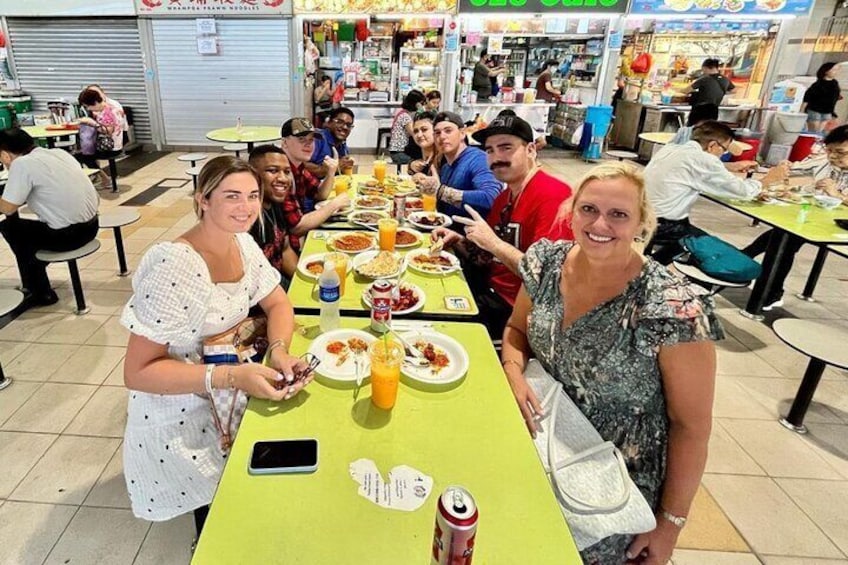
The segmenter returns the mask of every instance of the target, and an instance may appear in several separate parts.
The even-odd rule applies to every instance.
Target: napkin
[[[384,480],[374,461],[363,458],[350,463],[349,470],[352,479],[359,484],[358,494],[381,507],[396,510],[413,511],[418,509],[426,500],[432,490],[433,482],[432,478],[411,467],[404,465],[394,467],[389,471],[388,480]]]

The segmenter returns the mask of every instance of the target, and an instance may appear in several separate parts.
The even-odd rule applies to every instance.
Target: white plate
[[[362,232],[342,232],[334,235],[329,238],[327,244],[333,250],[349,254],[355,254],[367,251],[375,247],[376,243],[376,239],[373,234]],[[335,240],[346,235],[354,234],[355,233],[368,236],[372,243],[366,248],[359,250],[349,250],[337,249],[335,245]]]
[[[321,261],[322,264],[327,253],[318,253],[303,257],[300,258],[297,267],[298,272],[299,272],[306,277],[312,279],[318,279],[320,275],[314,275],[307,270],[306,266],[313,261]],[[352,269],[352,261],[347,261],[347,272],[349,273]]]
[[[415,235],[416,241],[410,244],[403,245],[396,242],[395,245],[396,248],[404,249],[414,247],[421,243],[423,236],[421,233],[416,230],[409,228],[398,228],[398,233],[403,231]]]
[[[359,254],[352,261],[354,270],[361,276],[371,279],[387,279],[399,277],[405,269],[404,261],[397,252],[392,254],[399,259],[399,267],[395,272],[376,277],[368,276],[360,272],[360,268],[368,262],[374,259],[382,251],[378,250],[374,250]]]
[[[382,218],[390,218],[389,214],[383,210],[371,210],[362,209],[350,213],[347,217],[348,221],[355,224],[360,225],[372,227],[376,227],[378,225],[376,221],[372,223],[365,222],[358,219],[357,220],[357,216],[363,214],[374,214]]]
[[[333,214],[333,217],[342,216],[346,215],[354,211],[354,207],[350,205],[346,207],[338,210]],[[315,203],[315,209],[319,210],[330,203],[330,200],[323,200]]]
[[[418,302],[413,307],[402,310],[392,310],[392,316],[403,316],[420,310],[424,305],[426,301],[426,296],[423,290],[417,285],[409,283],[401,283],[401,285],[412,289],[419,298]],[[362,297],[363,302],[370,310],[371,306],[371,299],[370,286],[363,290]]]
[[[342,364],[337,364],[339,356],[327,352],[326,348],[328,344],[334,341],[346,342],[349,338],[356,337],[361,339],[370,344],[377,340],[374,336],[361,330],[349,329],[338,329],[319,335],[307,350],[321,361],[316,370],[319,374],[330,379],[347,382],[356,382],[356,375],[354,355],[348,351],[347,357]],[[364,361],[361,365],[363,379],[369,377],[370,373],[368,369],[367,352],[360,357]]]
[[[426,231],[430,231],[438,227],[449,227],[453,223],[451,218],[445,214],[438,212],[426,212],[420,211],[411,213],[407,218],[410,224],[418,228]],[[420,219],[426,216],[429,216],[434,215],[441,217],[444,221],[444,223],[438,226],[429,225],[420,223]]]
[[[404,364],[401,369],[402,373],[409,378],[424,383],[446,385],[457,381],[464,377],[469,367],[469,358],[467,353],[460,343],[450,337],[440,333],[431,331],[413,331],[400,334],[409,344],[414,346],[415,342],[423,339],[429,342],[446,353],[450,361],[449,366],[435,374],[430,367],[416,367],[410,364]]]
[[[429,249],[422,249],[409,252],[406,256],[405,260],[407,267],[417,272],[428,275],[435,275],[437,276],[450,274],[461,269],[459,259],[454,255],[443,250],[440,255],[450,261],[452,266],[435,269],[430,270],[423,266],[417,265],[413,260],[414,257],[421,255],[429,255]]]
[[[388,208],[391,203],[388,199],[380,196],[360,196],[355,199],[354,204],[354,208],[365,210],[382,210]],[[376,200],[380,202],[373,205],[367,205],[363,204],[363,200]]]

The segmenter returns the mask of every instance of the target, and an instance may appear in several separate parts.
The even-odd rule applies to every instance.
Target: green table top
[[[470,288],[462,272],[458,271],[445,276],[433,276],[420,274],[408,268],[402,276],[401,281],[417,285],[425,292],[426,300],[422,309],[414,313],[397,318],[425,318],[434,316],[456,318],[472,317],[478,315],[478,309]],[[298,271],[293,278],[287,293],[296,311],[316,312],[319,308],[317,280],[305,277]],[[362,292],[374,281],[361,277],[352,271],[347,275],[345,292],[341,299],[341,311],[349,313],[354,312],[363,315],[371,310],[361,300]],[[331,251],[327,246],[327,238],[317,240],[316,235],[320,233],[328,236],[337,232],[326,230],[313,230],[308,235],[300,257]],[[445,306],[445,296],[461,296],[467,299],[471,307],[468,311],[448,310]],[[398,252],[402,255],[409,251],[420,248],[420,246]],[[355,255],[349,255],[351,261]]]
[[[235,127],[222,128],[210,131],[206,134],[207,138],[213,141],[224,142],[268,142],[280,139],[280,128],[273,126],[244,126],[239,133]]]
[[[446,392],[424,392],[401,383],[395,408],[389,414],[371,407],[369,386],[365,384],[355,401],[353,390],[332,388],[315,381],[295,399],[280,405],[252,399],[221,480],[192,563],[196,565],[229,563],[392,564],[428,563],[438,497],[448,485],[464,485],[475,498],[480,510],[473,565],[505,563],[562,564],[581,561],[483,325],[462,323],[435,323],[433,328],[459,340],[473,356],[469,372],[460,385]],[[412,512],[383,509],[360,496],[348,470],[349,463],[361,458],[372,459],[385,477],[393,466],[408,465],[434,478],[433,492],[420,508]],[[314,474],[250,476],[247,471],[251,449],[255,441],[288,438],[318,438],[319,466]],[[307,349],[309,340],[296,330],[290,351],[298,355]],[[344,327],[367,328],[367,320],[343,318]],[[299,326],[317,327],[317,317],[297,316]]]
[[[45,126],[28,126],[20,128],[31,136],[31,137],[36,138],[63,137],[75,136],[79,133],[78,129],[52,130],[47,130]]]
[[[354,174],[352,175],[347,175],[350,180],[350,185],[348,193],[353,202],[357,197],[363,196],[358,188],[371,180],[377,180],[370,174]],[[363,227],[352,223],[339,217],[334,217],[320,226],[325,229],[346,230],[356,229],[357,231]],[[420,193],[417,189],[407,195],[411,197],[420,198]],[[391,201],[393,197],[391,194],[384,194],[383,197],[387,198]],[[397,176],[393,173],[389,173],[389,176]],[[391,212],[391,207],[386,211]],[[414,226],[408,226],[414,228]]]
[[[769,225],[779,228],[813,243],[848,243],[848,231],[842,229],[834,223],[834,219],[848,218],[848,207],[841,205],[832,210],[826,210],[812,203],[808,212],[806,222],[798,223],[798,214],[801,208],[800,204],[749,202],[703,195],[707,198],[724,206]]]

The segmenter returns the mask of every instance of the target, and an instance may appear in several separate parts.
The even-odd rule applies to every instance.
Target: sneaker
[[[769,302],[761,308],[764,311],[770,311],[774,308],[778,307],[782,307],[784,305],[784,301],[781,297],[777,299]]]

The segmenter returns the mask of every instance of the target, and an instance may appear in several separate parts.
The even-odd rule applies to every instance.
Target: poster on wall
[[[135,0],[137,15],[142,16],[175,16],[198,15],[280,15],[289,16],[293,15],[291,0]]]
[[[683,15],[690,14],[725,15],[731,14],[748,15],[789,15],[802,16],[808,14],[814,0],[648,0],[633,0],[630,13],[636,15],[677,14]]]

